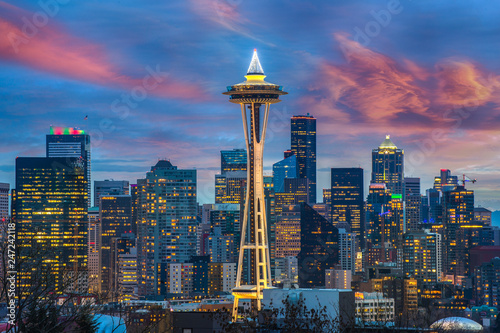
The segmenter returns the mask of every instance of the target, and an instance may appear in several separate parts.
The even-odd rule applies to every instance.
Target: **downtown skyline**
[[[405,150],[405,177],[421,177],[422,190],[429,188],[442,168],[450,169],[457,176],[463,173],[479,181],[466,187],[476,193],[476,204],[495,210],[500,210],[498,189],[500,184],[498,126],[500,115],[498,92],[500,88],[500,67],[495,60],[499,50],[495,20],[500,11],[500,6],[455,2],[451,5],[402,1],[396,6],[394,1],[372,4],[362,1],[338,5],[274,2],[264,7],[260,2],[228,1],[220,0],[134,7],[127,1],[120,9],[90,1],[83,6],[72,2],[59,6],[59,11],[30,38],[22,37],[23,18],[44,10],[34,3],[19,1],[15,5],[0,1],[0,30],[2,34],[0,54],[0,79],[3,83],[0,111],[2,125],[0,179],[13,185],[15,156],[44,156],[45,138],[51,126],[79,127],[92,136],[92,181],[113,178],[135,183],[160,158],[167,158],[180,167],[198,169],[198,195],[200,203],[214,202],[214,176],[219,170],[220,150],[244,147],[240,115],[221,94],[228,84],[242,81],[254,47],[258,49],[262,65],[271,82],[280,82],[289,93],[285,101],[271,108],[264,160],[265,171],[271,174],[273,164],[282,159],[282,152],[290,147],[290,117],[309,113],[318,119],[317,137],[318,202],[323,188],[329,188],[330,167],[359,167],[364,168],[366,189],[371,169],[371,153],[389,133],[396,146]],[[142,86],[148,97],[125,101],[121,94],[137,93]],[[368,30],[378,25],[378,33],[364,39],[357,29]],[[25,39],[14,49],[10,33]],[[380,15],[391,10],[393,14],[385,22]],[[92,23],[85,22],[86,13],[94,15]],[[143,79],[149,75],[152,79],[146,88]]]

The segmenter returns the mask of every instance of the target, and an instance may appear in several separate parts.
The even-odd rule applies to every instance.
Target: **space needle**
[[[263,153],[270,106],[272,104],[280,102],[279,95],[286,95],[281,86],[264,81],[266,77],[258,58],[256,48],[246,75],[246,81],[228,87],[224,95],[229,95],[229,102],[240,104],[247,150],[247,184],[240,244],[237,278],[235,288],[231,291],[234,297],[233,314],[233,321],[238,319],[238,304],[240,299],[251,299],[253,309],[260,310],[263,296],[263,290],[271,287],[269,247],[264,196],[263,169]],[[248,253],[249,274],[246,280],[242,280],[244,253]]]

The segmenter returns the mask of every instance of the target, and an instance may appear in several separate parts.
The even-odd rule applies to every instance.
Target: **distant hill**
[[[500,211],[495,211],[493,212],[492,213],[492,225],[497,226],[499,226],[500,228]]]

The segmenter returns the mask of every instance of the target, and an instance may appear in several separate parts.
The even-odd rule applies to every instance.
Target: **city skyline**
[[[257,2],[195,1],[184,4],[158,5],[154,8],[124,6],[120,12],[123,25],[98,23],[116,14],[112,8],[92,2],[83,7],[72,3],[60,6],[59,10],[38,33],[17,45],[17,53],[8,38],[1,41],[6,47],[0,52],[1,80],[9,84],[2,89],[5,97],[0,103],[1,119],[6,129],[2,131],[0,178],[13,186],[15,156],[43,156],[50,125],[82,128],[91,135],[93,180],[122,179],[135,183],[160,158],[167,158],[182,168],[198,168],[200,203],[214,202],[214,176],[218,171],[220,150],[244,148],[239,116],[218,93],[230,82],[236,82],[250,60],[250,50],[257,47],[266,73],[280,81],[290,93],[290,99],[271,109],[264,161],[265,170],[270,174],[273,164],[282,159],[282,151],[289,148],[290,116],[309,113],[317,118],[318,199],[323,188],[328,188],[330,167],[360,167],[364,168],[365,188],[371,171],[370,152],[389,134],[396,145],[405,150],[406,177],[421,177],[421,190],[432,187],[433,179],[442,168],[450,169],[454,175],[466,174],[479,181],[466,187],[475,191],[477,204],[495,210],[500,209],[497,190],[499,183],[497,134],[493,131],[498,122],[499,66],[495,63],[498,46],[494,42],[498,27],[493,24],[500,7],[455,3],[451,14],[438,4],[401,2],[394,8],[384,3],[357,2],[334,6],[302,4],[286,7],[271,25],[288,31],[263,27],[258,11],[265,17],[275,13],[277,4],[261,7]],[[6,37],[10,32],[22,37],[23,18],[44,10],[36,4],[20,1],[15,5],[1,2],[0,28]],[[126,110],[120,98],[142,84],[142,78],[157,69],[169,74],[147,97]],[[98,20],[86,26],[83,13],[95,11]],[[300,29],[317,34],[313,40],[301,39]],[[365,31],[377,25],[379,33],[357,34],[358,29]],[[457,19],[471,29],[460,29],[450,20]],[[432,139],[432,132],[442,129],[442,139]],[[386,25],[380,13],[392,10]],[[314,23],[308,17],[316,17],[320,8],[324,12]],[[289,40],[290,30],[296,32],[297,41]],[[423,155],[421,164],[408,162],[419,159]],[[379,75],[380,70],[386,73],[386,80]],[[240,21],[248,23],[253,29],[246,28]],[[209,140],[215,143],[211,148],[205,143]],[[298,14],[305,19],[297,24]],[[212,116],[217,122],[206,122]],[[403,42],[410,35],[412,42]]]

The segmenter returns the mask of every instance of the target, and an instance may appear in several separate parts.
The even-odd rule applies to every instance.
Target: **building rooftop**
[[[380,144],[379,148],[397,149],[397,146],[391,141],[390,136],[391,135],[386,135],[386,139]]]

